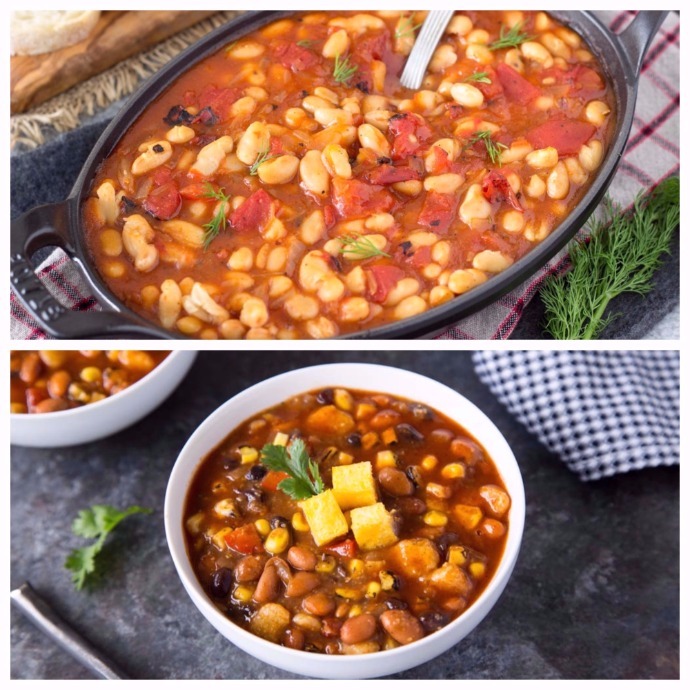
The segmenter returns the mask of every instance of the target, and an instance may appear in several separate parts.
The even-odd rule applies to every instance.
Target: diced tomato
[[[503,93],[504,89],[501,82],[498,77],[495,70],[490,66],[482,66],[481,69],[475,70],[486,73],[486,77],[491,83],[481,82],[483,81],[472,82],[473,85],[481,91],[486,101],[488,101]]]
[[[270,219],[272,214],[273,198],[263,189],[259,189],[251,195],[234,211],[230,217],[230,224],[237,232],[241,232],[262,231]]]
[[[187,107],[197,105],[197,95],[195,91],[189,90],[183,93],[182,104]]]
[[[434,232],[445,233],[448,229],[455,218],[457,211],[459,200],[456,195],[439,193],[440,192],[429,191],[426,195],[422,208],[418,218],[418,223],[431,228]]]
[[[496,73],[503,89],[507,99],[518,103],[522,105],[526,105],[540,95],[539,89],[532,84],[515,70],[505,63],[499,63],[496,67]]]
[[[527,133],[526,138],[533,147],[537,149],[548,147],[555,147],[561,156],[577,154],[582,146],[589,140],[596,131],[596,127],[589,123],[575,120],[563,119],[554,119],[534,128]]]
[[[326,225],[326,228],[329,229],[334,226],[337,220],[337,216],[335,208],[330,204],[323,207],[324,220]]]
[[[242,93],[241,89],[233,88],[217,88],[214,86],[208,86],[202,92],[199,97],[199,103],[202,109],[209,107],[221,122],[230,119],[230,110],[232,106]]]
[[[262,540],[254,523],[248,523],[240,527],[225,535],[224,539],[228,547],[240,553],[247,554],[261,553],[263,550]]]
[[[395,166],[388,164],[384,164],[366,173],[365,178],[370,184],[381,185],[392,184],[398,182],[410,180],[418,180],[422,177],[421,173],[408,166]]]
[[[299,46],[294,43],[283,42],[278,43],[275,49],[276,56],[281,64],[288,69],[295,73],[303,72],[312,68],[319,62],[319,57],[314,53],[306,48]]]
[[[278,156],[284,154],[284,151],[282,142],[279,138],[275,136],[271,136],[269,142],[269,156]]]
[[[452,166],[452,162],[449,157],[447,152],[439,146],[432,146],[429,154],[428,161],[430,170],[428,171],[433,175],[438,175],[451,172]]]
[[[158,219],[163,220],[169,220],[178,215],[181,208],[181,197],[176,182],[171,181],[155,188],[150,192],[143,202],[142,206],[149,214]]]
[[[399,113],[390,118],[389,123],[389,130],[394,136],[394,141],[391,150],[391,157],[395,160],[403,160],[416,154],[423,144],[427,142],[432,136],[431,130],[421,116],[410,113]]]
[[[276,491],[279,483],[284,479],[290,476],[286,472],[270,470],[264,477],[261,482],[261,487],[268,491]]]
[[[335,208],[341,218],[348,218],[365,216],[379,212],[388,212],[393,206],[395,201],[391,194],[383,187],[378,185],[371,185],[356,179],[347,180],[335,177],[332,182],[332,201]]]
[[[597,96],[605,89],[605,84],[601,76],[593,69],[584,65],[577,65],[566,71],[555,66],[543,72],[544,77],[553,77],[558,85],[567,85],[570,87],[567,92],[567,96],[582,97],[588,100]]]
[[[214,189],[207,183],[200,183],[193,183],[186,185],[179,190],[180,195],[183,199],[190,200],[194,200],[205,199],[210,189]]]
[[[372,301],[379,303],[384,302],[392,288],[405,276],[405,272],[399,267],[392,265],[378,265],[370,267],[369,274],[373,280],[373,287],[370,292]]]
[[[507,178],[501,173],[493,169],[482,181],[482,191],[485,198],[492,203],[501,203],[505,201],[517,211],[523,212],[523,209]]]
[[[323,547],[323,550],[333,554],[349,558],[355,557],[358,548],[355,540],[351,538],[346,538],[346,539]]]
[[[406,262],[411,266],[415,268],[422,268],[431,263],[431,246],[423,246],[416,249],[410,256],[406,258]]]

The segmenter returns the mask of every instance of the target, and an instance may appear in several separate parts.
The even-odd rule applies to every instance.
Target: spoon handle
[[[433,10],[428,12],[407,61],[400,79],[401,84],[406,88],[417,89],[421,86],[428,64],[447,25],[454,13],[454,10]]]

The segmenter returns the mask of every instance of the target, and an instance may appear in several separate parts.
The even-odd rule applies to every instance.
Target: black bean
[[[413,465],[411,465],[406,468],[405,473],[415,487],[419,487],[422,481],[421,473],[418,467]]]
[[[213,575],[211,586],[211,594],[216,598],[223,598],[227,596],[230,591],[233,580],[232,571],[228,568],[223,567],[216,571]]]
[[[156,153],[162,153],[164,150],[163,146],[159,144],[155,144],[153,147],[153,151]]]
[[[320,404],[332,404],[334,400],[334,393],[333,389],[329,388],[328,389],[324,389],[317,394],[316,399]]]
[[[399,440],[402,442],[419,443],[424,441],[424,435],[411,425],[404,423],[396,425],[395,429]]]
[[[252,466],[245,476],[248,480],[257,481],[263,479],[269,470],[265,466],[260,464],[257,464]]]
[[[449,616],[441,612],[435,611],[424,613],[419,616],[419,620],[426,631],[430,633],[438,630],[445,626],[449,621]]]
[[[415,419],[422,421],[423,420],[430,420],[434,418],[433,412],[430,408],[420,403],[413,403],[410,405],[410,409]]]
[[[354,447],[361,447],[361,434],[357,433],[354,433],[347,436],[346,440],[348,444]]]
[[[408,608],[408,604],[404,601],[396,598],[390,598],[385,601],[386,608],[393,610],[404,610]]]
[[[194,118],[191,114],[180,105],[175,105],[170,110],[165,118],[163,118],[165,123],[172,126],[191,123]]]
[[[285,518],[281,516],[275,516],[271,518],[270,523],[271,528],[274,529],[281,527],[286,528],[289,526],[289,521]]]
[[[442,534],[437,538],[436,543],[440,553],[442,560],[445,560],[448,549],[449,546],[457,544],[460,542],[460,538],[458,534],[451,532],[447,532]]]
[[[226,457],[228,458],[223,458],[222,464],[223,470],[228,471],[232,471],[236,469],[240,466],[241,462],[236,458],[232,458]]]

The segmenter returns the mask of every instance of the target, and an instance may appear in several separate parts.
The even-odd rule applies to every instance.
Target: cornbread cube
[[[459,504],[453,507],[453,513],[455,518],[460,525],[466,529],[470,530],[476,528],[483,516],[483,513],[480,507],[468,505]]]
[[[332,490],[328,490],[299,503],[309,527],[315,543],[320,546],[346,534],[349,530],[347,522]]]
[[[394,523],[392,515],[388,512],[383,504],[379,502],[372,505],[355,508],[350,513],[353,533],[360,548],[367,550],[382,548],[393,544],[399,540],[393,528]]]
[[[274,642],[278,642],[290,623],[291,617],[289,611],[281,605],[276,603],[266,603],[254,614],[250,622],[250,628],[252,632],[260,637]]]
[[[349,465],[333,466],[332,474],[333,493],[341,509],[347,510],[376,503],[378,499],[374,477],[371,463],[367,461]]]
[[[438,567],[440,560],[439,552],[432,541],[426,538],[419,537],[417,538],[405,539],[399,542],[391,551],[391,558],[400,570],[413,577],[418,577],[426,575]]]
[[[306,421],[306,427],[309,432],[319,434],[341,435],[351,432],[355,427],[355,422],[353,418],[349,413],[339,409],[334,405],[326,405],[317,409],[309,415]]]

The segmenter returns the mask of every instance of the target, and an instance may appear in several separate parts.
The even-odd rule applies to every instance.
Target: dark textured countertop
[[[265,377],[300,366],[333,361],[368,361],[395,365],[435,377],[462,392],[493,419],[512,447],[523,471],[527,502],[527,518],[522,549],[513,577],[492,612],[466,639],[439,658],[395,677],[405,678],[679,678],[679,487],[677,467],[644,470],[584,485],[507,413],[474,375],[469,352],[443,352],[347,353],[201,353],[186,380],[165,404],[131,429],[101,442],[53,451],[13,447],[11,457],[11,586],[17,586],[27,579],[69,622],[135,678],[287,678],[292,676],[258,661],[235,648],[210,626],[190,601],[176,574],[165,542],[162,505],[168,476],[182,444],[205,417],[230,396]],[[75,592],[63,563],[67,553],[84,542],[71,534],[70,525],[79,510],[99,502],[124,507],[134,503],[155,508],[153,515],[128,518],[113,534],[102,555],[103,577],[91,591]],[[82,668],[14,610],[11,614],[11,676],[15,678],[90,678]]]

